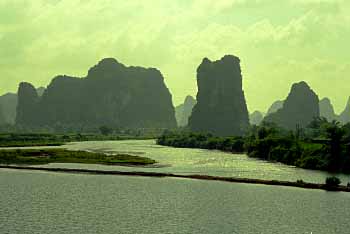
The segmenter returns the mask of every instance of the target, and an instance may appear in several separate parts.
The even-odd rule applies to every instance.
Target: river
[[[43,166],[45,167],[53,167],[76,168],[107,170],[134,171],[168,172],[178,174],[201,174],[219,176],[265,179],[270,180],[296,181],[300,179],[304,180],[305,182],[324,183],[325,179],[329,176],[335,175],[340,178],[344,185],[350,182],[350,176],[342,174],[330,174],[326,172],[311,170],[307,170],[285,165],[280,163],[272,163],[257,159],[250,158],[243,154],[234,154],[217,151],[197,149],[189,149],[175,148],[156,145],[155,140],[128,140],[124,141],[108,141],[86,142],[71,143],[62,147],[72,150],[85,150],[97,152],[114,153],[124,153],[152,158],[158,162],[158,167],[142,168],[79,164],[53,164]]]
[[[350,194],[348,193],[262,185],[238,184],[213,181],[202,181],[185,179],[73,174],[23,171],[0,169],[0,233],[146,233],[208,233],[212,234],[253,233],[269,234],[276,233],[341,234],[350,232]],[[243,177],[265,179],[295,180],[300,179],[310,182],[322,182],[328,174],[324,172],[304,170],[279,164],[269,163],[249,158],[244,155],[236,155],[215,151],[192,149],[177,149],[155,145],[153,140],[141,141],[95,142],[72,143],[63,147],[70,149],[127,153],[149,157],[159,161],[158,168],[144,168],[73,164],[51,164],[44,167],[57,167],[99,169],[104,170],[136,170],[169,172],[181,174],[202,174]],[[345,175],[338,175],[344,182],[350,179]]]

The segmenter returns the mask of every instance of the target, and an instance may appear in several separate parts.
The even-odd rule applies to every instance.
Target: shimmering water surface
[[[254,233],[269,234],[276,233],[341,234],[350,233],[350,193],[331,192],[274,186],[241,184],[212,181],[201,181],[185,179],[129,177],[124,176],[92,175],[37,172],[0,169],[0,233],[127,233],[182,233],[197,234]],[[324,172],[305,170],[248,158],[244,155],[236,155],[215,151],[192,149],[180,149],[158,146],[151,140],[145,141],[89,142],[73,143],[63,147],[74,149],[114,153],[126,153],[153,158],[159,162],[158,168],[145,168],[76,164],[51,164],[44,167],[82,168],[108,170],[169,172],[181,174],[203,174],[268,179],[288,180],[293,181],[300,179],[311,182],[322,182],[329,174]],[[349,181],[349,177],[345,175],[337,175],[345,182]]]
[[[56,167],[79,168],[107,170],[138,171],[170,172],[180,174],[205,174],[219,176],[226,176],[250,178],[269,179],[292,181],[300,179],[309,182],[324,183],[326,177],[330,176],[329,173],[318,171],[306,170],[277,163],[272,163],[260,160],[250,158],[245,155],[225,153],[218,151],[213,151],[197,149],[184,149],[167,147],[156,145],[155,140],[142,140],[138,141],[132,140],[130,141],[85,142],[72,143],[63,147],[74,150],[87,150],[100,152],[123,153],[148,157],[156,160],[159,164],[160,168],[146,168],[126,167],[95,165],[73,164],[52,164],[48,167]],[[350,176],[338,174],[344,184],[350,181]]]
[[[0,174],[0,233],[22,234],[29,233],[47,234],[72,233],[82,234],[109,233],[133,234],[142,233],[162,233],[176,234],[180,233],[197,234],[231,234],[235,233],[246,234],[257,233],[264,234],[285,233],[298,234],[345,234],[350,232],[350,193],[345,193],[261,185],[236,184],[221,182],[189,180],[185,179],[129,177],[120,176],[69,174],[7,170],[1,169]]]

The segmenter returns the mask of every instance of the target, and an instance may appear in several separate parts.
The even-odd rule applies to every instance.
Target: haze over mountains
[[[340,122],[344,124],[350,122],[350,96],[349,98],[346,105],[344,110],[339,116],[339,118],[338,118]]]
[[[320,105],[320,116],[324,117],[329,121],[337,120],[338,118],[338,117],[335,113],[333,106],[330,99],[328,98],[322,98],[324,99],[320,100],[319,107]]]
[[[193,107],[196,103],[196,100],[190,95],[186,97],[184,102],[185,103],[181,104],[175,108],[175,113],[178,126],[179,127],[183,127],[187,126],[188,122],[188,118],[191,116]]]
[[[278,100],[274,102],[267,111],[267,115],[271,114],[276,112],[283,107],[284,101]]]
[[[0,97],[0,112],[2,112],[4,117],[2,121],[0,121],[0,124],[8,124],[12,125],[15,124],[16,116],[16,111],[18,101],[18,97],[17,93],[7,93],[1,96]],[[38,95],[41,96],[45,90],[45,88],[43,87],[39,87],[37,90]]]
[[[255,111],[249,115],[250,124],[253,125],[258,125],[262,122],[264,118],[264,114],[261,112],[259,111]]]
[[[202,61],[197,70],[197,78],[198,86],[197,101],[191,96],[187,96],[184,103],[174,108],[171,95],[164,82],[163,76],[156,68],[128,67],[111,58],[103,59],[95,66],[90,69],[87,76],[83,78],[79,78],[67,76],[56,76],[46,88],[41,87],[37,89],[29,83],[24,82],[19,85],[18,95],[9,93],[0,97],[0,125],[7,124],[14,124],[18,127],[35,129],[39,128],[64,129],[68,131],[96,129],[100,126],[109,126],[113,128],[167,128],[184,127],[190,130],[200,132],[208,132],[218,135],[242,135],[250,125],[259,125],[262,121],[273,122],[286,129],[293,129],[297,126],[304,127],[315,117],[325,117],[328,121],[337,120],[344,124],[350,122],[350,98],[344,110],[339,116],[335,113],[331,102],[327,97],[319,101],[317,95],[306,82],[300,82],[293,85],[286,100],[279,100],[273,103],[266,113],[255,111],[248,116],[248,112],[242,85],[242,78],[239,58],[231,55],[226,55],[221,59],[213,62],[206,58]]]
[[[3,122],[0,122],[0,124],[15,124],[16,113],[17,101],[17,94],[12,93],[8,93],[1,96],[0,97],[0,109],[2,110],[3,116]]]

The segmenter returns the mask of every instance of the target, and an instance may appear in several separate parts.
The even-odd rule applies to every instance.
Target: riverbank
[[[76,163],[91,164],[114,165],[125,165],[144,166],[154,164],[157,162],[153,159],[127,154],[108,154],[92,152],[80,151],[75,151],[63,149],[12,149],[10,150],[0,150],[0,164],[7,165],[40,165],[52,163]]]
[[[124,134],[112,135],[90,134],[55,134],[33,133],[4,133],[0,135],[0,148],[19,147],[59,146],[69,143],[73,142],[92,141],[109,141],[137,139],[138,140],[152,139],[156,138],[156,135],[134,135]]]
[[[0,165],[0,168],[7,169],[20,170],[43,171],[49,172],[70,173],[86,174],[103,175],[135,176],[165,178],[163,177],[174,178],[180,178],[201,180],[216,181],[229,182],[234,183],[257,184],[277,186],[295,187],[299,188],[310,189],[333,191],[350,192],[350,187],[345,186],[341,185],[332,187],[329,187],[324,184],[308,183],[300,181],[296,182],[283,181],[271,180],[251,179],[247,178],[227,177],[216,176],[202,175],[184,175],[168,173],[146,172],[139,172],[135,171],[131,172],[119,171],[107,171],[97,170],[79,169],[57,168],[48,168],[36,167],[22,166]]]
[[[350,174],[350,144],[347,138],[342,139],[340,136],[338,140],[332,140],[332,137],[325,139],[302,139],[295,136],[291,133],[290,135],[277,135],[265,136],[261,133],[258,137],[254,136],[236,137],[219,137],[208,134],[185,132],[172,132],[168,131],[156,140],[158,145],[168,146],[178,148],[196,148],[212,150],[218,150],[230,153],[243,153],[252,158],[256,158],[272,162],[277,162],[296,167],[305,169],[325,171],[335,173],[339,173]],[[338,126],[331,128],[335,131],[342,131]]]
[[[0,149],[3,148],[23,147],[46,147],[60,146],[64,145],[70,142],[12,142],[8,143],[4,143],[0,145]]]

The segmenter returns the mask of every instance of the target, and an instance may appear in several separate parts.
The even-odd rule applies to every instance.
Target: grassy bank
[[[135,156],[126,154],[109,155],[100,153],[96,153],[81,151],[70,151],[63,149],[17,149],[15,150],[0,150],[0,164],[4,164],[8,165],[12,164],[19,165],[36,165],[52,163],[77,163],[92,164],[115,165],[148,165],[156,163],[154,160],[144,157]]]

